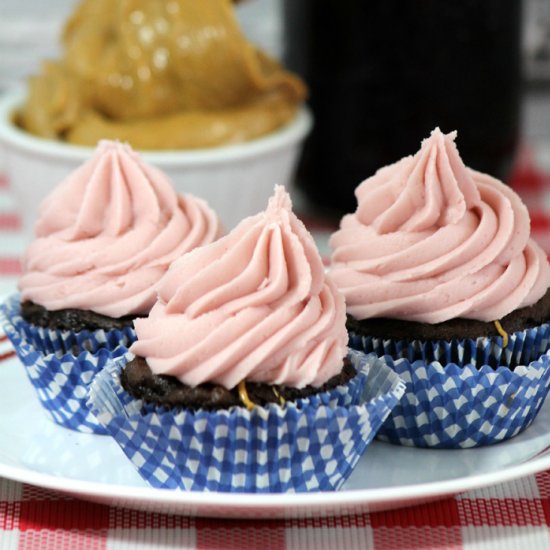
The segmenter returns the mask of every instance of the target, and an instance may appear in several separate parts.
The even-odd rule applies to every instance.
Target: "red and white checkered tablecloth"
[[[276,521],[255,520],[225,520],[164,515],[110,507],[76,500],[29,486],[0,479],[0,548],[33,550],[106,549],[116,550],[171,548],[213,549],[312,550],[354,549],[393,550],[405,549],[536,550],[550,548],[550,472],[535,477],[429,504],[400,510],[334,518],[293,519]]]
[[[447,499],[403,509],[344,517],[277,520],[225,520],[167,515],[117,508],[78,500],[47,490],[0,478],[0,550],[121,549],[185,548],[196,549],[255,549],[269,550],[296,549],[367,549],[380,550],[409,549],[534,550],[550,548],[550,470],[504,484],[470,492]],[[521,162],[512,184],[522,193],[531,210],[533,235],[550,252],[550,197],[550,177],[534,169],[529,162]],[[13,200],[6,181],[0,179],[0,290],[2,294],[14,289],[20,266],[18,257],[24,243],[18,232],[18,221]]]

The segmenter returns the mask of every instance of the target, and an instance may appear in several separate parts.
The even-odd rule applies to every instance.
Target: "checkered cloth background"
[[[423,505],[377,513],[329,518],[274,520],[226,520],[165,515],[111,507],[78,500],[28,485],[0,478],[0,550],[25,549],[41,550],[80,549],[156,549],[161,548],[278,550],[283,549],[367,549],[380,550],[411,549],[534,550],[550,548],[550,471],[511,482]],[[533,235],[550,254],[550,200],[550,177],[537,171],[530,162],[521,162],[512,183],[523,196],[531,210]],[[20,269],[19,257],[23,241],[18,233],[19,221],[15,211],[15,205],[6,180],[0,180],[0,288],[7,291],[14,288]],[[4,343],[0,348],[0,369],[3,360],[14,355]],[[327,234],[316,227],[314,233],[325,248]]]

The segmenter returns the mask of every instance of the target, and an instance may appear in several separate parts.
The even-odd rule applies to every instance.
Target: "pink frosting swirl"
[[[148,318],[135,320],[137,339],[130,351],[145,358],[154,373],[174,376],[187,385],[196,386],[205,382],[213,382],[231,388],[243,380],[302,387],[308,384],[319,386],[342,369],[347,342],[344,299],[330,279],[326,277],[321,259],[311,236],[292,211],[290,199],[284,188],[278,186],[265,212],[244,220],[227,236],[208,246],[196,250],[175,261],[159,285],[159,298]]]
[[[24,256],[24,273],[19,282],[22,300],[31,300],[51,310],[70,308],[89,310],[112,317],[147,314],[156,300],[155,286],[173,260],[196,247],[212,242],[221,233],[218,218],[203,200],[187,195],[177,195],[170,181],[162,172],[143,162],[130,146],[116,142],[102,141],[91,159],[68,176],[41,204],[39,219],[35,227],[36,239],[30,244]]]
[[[436,128],[414,157],[407,157],[380,170],[356,188],[358,207],[355,213],[343,217],[339,231],[331,236],[332,262],[331,272],[338,287],[345,294],[348,312],[356,318],[387,317],[435,324],[453,318],[466,318],[488,321],[497,320],[516,309],[533,304],[544,295],[550,283],[550,269],[545,253],[530,237],[530,223],[528,211],[517,194],[498,180],[465,167],[454,143],[456,132],[446,135]]]

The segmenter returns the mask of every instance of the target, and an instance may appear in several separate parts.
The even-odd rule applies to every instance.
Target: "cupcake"
[[[346,298],[351,347],[379,354],[408,383],[405,397],[380,432],[380,437],[399,444],[435,447],[467,447],[496,442],[514,436],[530,424],[544,400],[549,385],[548,352],[550,304],[550,268],[544,251],[531,239],[528,210],[514,191],[490,176],[465,167],[454,144],[456,133],[444,135],[438,128],[422,144],[420,151],[378,171],[357,187],[357,212],[344,216],[338,231],[331,236],[331,275]]]
[[[10,297],[1,307],[3,325],[24,364],[34,369],[53,369],[52,361],[63,362],[65,375],[70,362],[77,364],[81,353],[88,352],[92,357],[101,349],[114,350],[121,346],[128,346],[135,338],[132,322],[137,317],[147,315],[156,299],[155,286],[174,259],[194,248],[211,242],[219,236],[220,228],[217,217],[203,200],[191,196],[177,195],[168,179],[160,172],[142,162],[129,146],[114,142],[102,141],[91,159],[70,175],[43,201],[35,229],[36,237],[26,250],[23,260],[23,274],[19,281],[20,295]],[[70,376],[59,385],[48,386],[48,396],[40,395],[41,399],[73,398],[73,388],[89,384],[71,370]],[[41,388],[41,375],[33,371],[31,378],[37,389]],[[43,359],[38,363],[29,359],[35,351]]]
[[[399,378],[373,355],[369,357],[357,352],[348,354],[344,299],[325,272],[321,259],[310,234],[292,212],[290,198],[282,187],[277,187],[265,212],[242,221],[231,233],[212,244],[193,251],[174,262],[158,286],[158,299],[147,318],[135,320],[137,340],[131,347],[134,359],[121,358],[104,369],[91,385],[89,405],[144,478],[154,487],[225,491],[270,492],[336,489],[343,483],[379,427],[404,390]]]

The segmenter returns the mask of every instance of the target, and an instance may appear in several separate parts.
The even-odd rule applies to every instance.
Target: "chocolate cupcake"
[[[89,352],[93,358],[102,348],[122,355],[136,337],[132,323],[135,318],[147,315],[156,298],[155,287],[173,260],[194,248],[214,241],[221,234],[218,218],[203,200],[190,196],[178,195],[164,174],[143,162],[129,146],[115,142],[102,141],[91,159],[65,179],[43,202],[35,229],[36,237],[26,250],[23,260],[23,274],[19,281],[20,295],[12,296],[2,304],[0,312],[4,329],[14,344],[24,365],[35,352],[41,355],[45,372],[59,366],[60,358],[66,371],[72,360],[77,370],[80,353]],[[70,375],[61,386],[44,389],[36,372],[31,379],[47,409],[52,400],[60,407],[60,396],[65,396],[71,412],[75,410],[73,398],[84,407],[85,389],[91,379]],[[69,427],[79,428],[77,422]]]
[[[344,300],[325,271],[312,237],[291,210],[290,198],[282,187],[278,187],[265,212],[241,222],[229,235],[175,261],[160,283],[158,300],[147,318],[135,320],[137,338],[130,351],[138,357],[126,365],[127,359],[117,361],[98,376],[90,391],[91,408],[147,481],[155,486],[197,490],[279,492],[338,488],[349,474],[403,390],[398,377],[376,359],[357,352],[347,355]]]
[[[419,153],[380,170],[357,188],[358,209],[342,219],[340,229],[331,237],[332,259],[331,274],[346,299],[351,346],[380,355],[408,382],[406,395],[379,434],[390,441],[411,445],[445,447],[466,447],[495,442],[515,435],[529,425],[544,400],[550,381],[548,364],[550,301],[550,266],[542,249],[531,239],[528,210],[513,190],[491,177],[465,167],[454,144],[455,133],[444,135],[437,128],[423,143]]]

